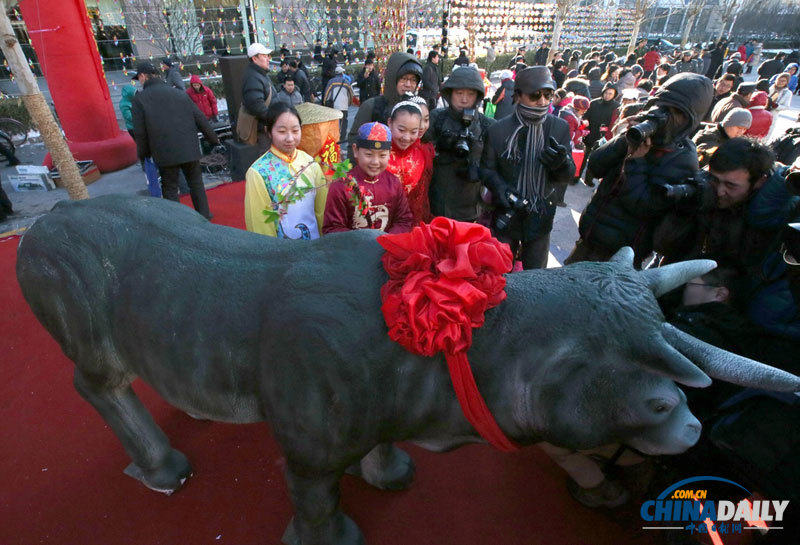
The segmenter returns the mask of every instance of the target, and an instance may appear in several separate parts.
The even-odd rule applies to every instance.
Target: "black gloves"
[[[566,162],[568,150],[566,146],[560,145],[552,135],[549,139],[547,147],[543,150],[540,158],[539,159],[545,167],[551,170],[555,170],[561,167]]]

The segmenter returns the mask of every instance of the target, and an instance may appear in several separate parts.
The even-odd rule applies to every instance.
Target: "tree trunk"
[[[0,0],[1,11],[0,16],[0,47],[19,86],[23,101],[32,119],[37,126],[70,197],[73,200],[88,199],[89,195],[68,145],[41,92],[17,40],[6,10],[6,2]]]
[[[559,41],[564,19],[561,7],[556,10],[553,30],[553,34],[549,51],[546,63],[549,65],[555,52],[559,50]]]
[[[631,37],[627,48],[626,55],[632,54],[635,50],[639,32],[642,21],[642,18],[638,17],[635,14],[634,24]]]
[[[683,28],[680,46],[683,50],[685,48],[688,41],[690,32],[693,25],[696,17],[696,13],[690,13],[688,16],[688,21],[685,21],[685,25]]]

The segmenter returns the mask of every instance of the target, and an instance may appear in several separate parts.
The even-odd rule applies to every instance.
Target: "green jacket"
[[[126,129],[131,130],[133,129],[132,107],[132,99],[136,92],[136,88],[132,85],[125,85],[122,89],[122,97],[119,103],[119,108],[125,122]]]

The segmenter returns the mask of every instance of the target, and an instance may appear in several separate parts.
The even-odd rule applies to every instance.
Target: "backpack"
[[[787,130],[784,135],[773,141],[769,146],[775,154],[778,161],[786,165],[791,165],[800,155],[800,127],[794,127]]]

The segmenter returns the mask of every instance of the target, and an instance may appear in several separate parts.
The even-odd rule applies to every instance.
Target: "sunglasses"
[[[537,101],[543,97],[548,100],[552,99],[554,95],[554,91],[548,89],[544,89],[528,94],[529,98],[533,101]]]

